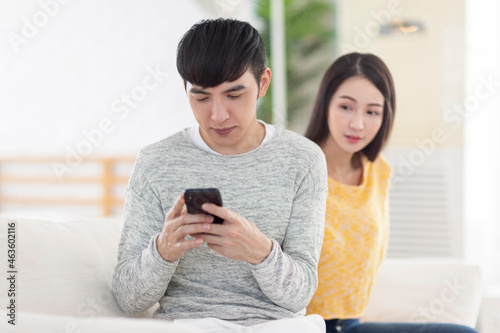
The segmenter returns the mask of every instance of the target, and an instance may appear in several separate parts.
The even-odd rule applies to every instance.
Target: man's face
[[[193,113],[200,126],[200,133],[205,142],[215,151],[224,155],[233,155],[245,153],[257,147],[262,140],[265,133],[263,126],[256,119],[257,99],[264,96],[270,83],[271,75],[270,68],[266,68],[261,77],[259,86],[251,70],[247,70],[241,77],[232,82],[225,82],[215,87],[205,88],[187,83],[187,93]]]

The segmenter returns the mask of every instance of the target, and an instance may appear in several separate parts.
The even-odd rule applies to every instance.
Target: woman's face
[[[339,87],[330,100],[328,114],[328,124],[331,137],[340,148],[346,152],[353,154],[360,151],[370,143],[374,139],[380,128],[383,120],[384,98],[381,92],[366,78],[359,76],[355,76],[344,81]]]

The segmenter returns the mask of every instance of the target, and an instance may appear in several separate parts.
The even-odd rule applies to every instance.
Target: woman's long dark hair
[[[366,78],[379,90],[384,97],[383,121],[379,130],[375,137],[361,152],[371,161],[374,161],[377,157],[388,139],[392,129],[395,113],[395,93],[393,79],[391,74],[388,68],[380,58],[372,54],[350,53],[337,59],[327,70],[324,75],[319,89],[311,116],[305,135],[309,139],[320,145],[326,140],[329,134],[328,117],[329,105],[332,97],[342,83],[350,77],[359,76]]]

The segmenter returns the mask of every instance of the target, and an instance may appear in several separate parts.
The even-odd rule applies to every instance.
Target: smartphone
[[[213,223],[221,224],[223,221],[223,219],[217,216],[208,213],[200,207],[205,203],[211,203],[222,207],[222,198],[220,193],[217,188],[197,188],[195,189],[187,189],[184,193],[184,197],[187,208],[188,213],[193,214],[202,214],[213,215],[214,219]]]

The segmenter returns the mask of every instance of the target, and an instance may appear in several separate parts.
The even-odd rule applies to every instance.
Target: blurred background
[[[0,0],[0,216],[63,220],[91,216],[120,216],[128,177],[135,157],[140,148],[195,124],[175,65],[177,42],[194,23],[206,18],[231,17],[250,22],[260,31],[267,46],[269,65],[273,73],[273,85],[268,95],[259,102],[258,118],[303,134],[323,72],[338,55],[353,51],[375,53],[388,64],[396,82],[397,114],[393,134],[385,153],[394,167],[391,194],[391,236],[388,257],[449,257],[465,259],[480,264],[486,293],[500,294],[500,99],[500,2],[495,0],[289,0],[281,1],[257,0],[111,1],[45,0],[33,1]]]

